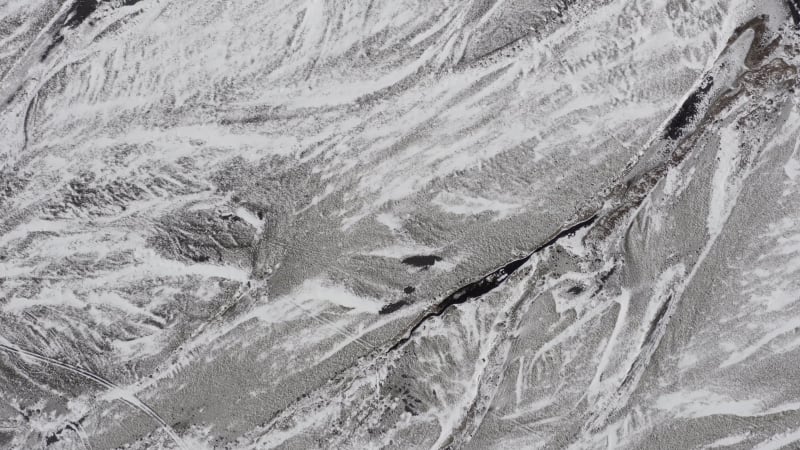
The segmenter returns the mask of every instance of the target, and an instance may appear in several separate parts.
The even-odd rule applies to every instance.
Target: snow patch
[[[443,192],[434,197],[431,203],[446,212],[458,215],[475,215],[489,211],[497,214],[492,220],[500,220],[510,216],[517,212],[523,207],[520,204],[503,202],[496,199],[493,200],[481,197],[472,197],[461,194],[456,194]]]

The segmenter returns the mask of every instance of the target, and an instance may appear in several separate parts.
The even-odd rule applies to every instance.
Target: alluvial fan
[[[800,4],[795,0],[205,0],[0,0],[0,449],[61,448],[601,449],[799,448],[800,435]]]

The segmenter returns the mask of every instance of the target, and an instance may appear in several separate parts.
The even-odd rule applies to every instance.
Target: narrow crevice
[[[645,336],[644,343],[645,346],[652,343],[652,338],[665,316],[673,299],[671,294],[662,304],[659,308],[655,316],[651,322],[648,330]]]
[[[791,15],[796,27],[800,29],[800,0],[785,0],[788,5]]]
[[[646,365],[649,358],[644,352],[650,347],[659,345],[659,341],[653,339],[656,332],[662,324],[666,325],[669,320],[667,314],[670,304],[673,302],[674,296],[670,294],[661,305],[652,321],[650,322],[649,327],[639,351],[633,363],[626,373],[618,389],[619,392],[624,389],[632,383],[639,370],[642,365]]]
[[[513,273],[528,261],[534,255],[553,245],[559,240],[593,224],[597,218],[597,214],[593,214],[589,218],[582,220],[571,226],[558,232],[526,256],[509,262],[480,279],[470,283],[458,289],[433,306],[413,323],[403,337],[388,349],[386,353],[396,350],[410,340],[416,330],[422,326],[429,319],[440,316],[453,306],[484,295],[490,292],[499,286]]]
[[[37,92],[30,101],[26,109],[25,114],[23,120],[23,139],[22,150],[20,150],[24,152],[28,145],[29,139],[29,130],[31,117],[31,113],[36,104],[38,97],[38,90]]]

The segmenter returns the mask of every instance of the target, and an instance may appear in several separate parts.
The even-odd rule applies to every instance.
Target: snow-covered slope
[[[798,273],[800,269],[800,111],[795,87],[800,54],[795,3],[781,0],[481,0],[403,1],[101,0],[3,1],[0,9],[0,448],[705,448],[728,446],[778,448],[800,440]]]

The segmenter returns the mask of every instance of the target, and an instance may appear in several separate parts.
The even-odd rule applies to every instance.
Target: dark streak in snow
[[[405,300],[402,300],[383,306],[379,313],[381,315],[389,314],[398,310],[404,306],[405,306],[409,303]]]
[[[404,264],[410,265],[412,266],[425,268],[433,265],[437,262],[442,260],[442,258],[436,255],[415,255],[406,258],[401,261]]]
[[[675,141],[682,136],[684,129],[688,126],[698,113],[698,107],[710,90],[713,85],[713,77],[707,75],[700,87],[689,96],[675,115],[671,119],[665,131],[665,137]]]
[[[450,307],[484,295],[501,285],[508,277],[522,266],[535,254],[554,244],[559,240],[574,233],[579,230],[591,225],[597,218],[596,214],[589,218],[581,221],[566,229],[561,230],[526,256],[512,261],[499,268],[480,279],[464,286],[449,295],[437,304],[433,306],[412,325],[406,334],[387,350],[387,353],[397,349],[407,342],[417,329],[425,323],[429,318],[440,316]]]

